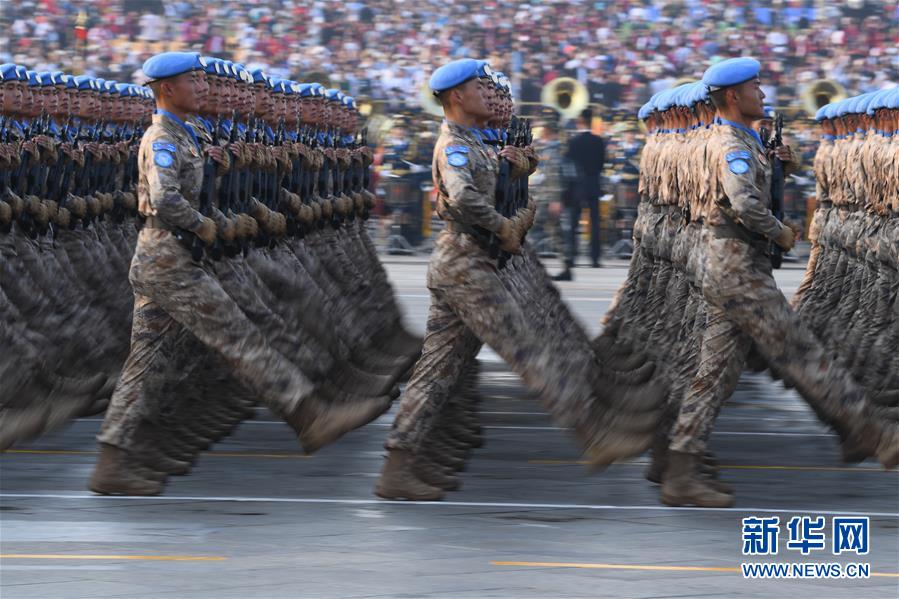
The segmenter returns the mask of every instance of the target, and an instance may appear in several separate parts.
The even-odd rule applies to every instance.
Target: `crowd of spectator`
[[[763,61],[767,92],[773,105],[796,105],[801,87],[818,78],[831,78],[856,94],[899,81],[899,0],[331,0],[223,0],[213,3],[178,0],[10,0],[0,10],[0,61],[20,62],[37,69],[60,69],[120,80],[140,80],[142,61],[157,50],[191,49],[268,69],[272,74],[302,80],[324,80],[357,96],[395,103],[414,102],[432,68],[449,58],[468,56],[486,57],[512,78],[518,100],[539,101],[541,86],[559,76],[575,77],[588,86],[592,101],[615,109],[634,110],[653,93],[681,79],[696,79],[715,58],[747,54]]]

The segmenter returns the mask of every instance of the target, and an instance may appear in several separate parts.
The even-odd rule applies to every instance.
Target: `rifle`
[[[784,209],[783,204],[784,198],[785,175],[782,161],[774,154],[772,161],[771,200],[771,209],[774,216],[781,222],[784,218]],[[775,149],[783,145],[782,137],[783,119],[782,113],[775,116],[774,133],[769,143],[769,148]],[[770,246],[770,252],[771,264],[774,269],[778,269],[782,266],[783,252],[779,245],[772,242]]]
[[[201,191],[199,211],[202,216],[207,217],[211,216],[215,202],[216,187],[215,182],[217,166],[212,157],[207,157],[204,164],[203,175],[203,186]],[[196,262],[201,261],[206,251],[204,242],[195,234],[185,231],[181,234],[190,239],[190,248],[192,259]],[[220,260],[223,252],[221,240],[216,238],[208,252],[212,260]],[[218,132],[221,122],[221,116],[215,124],[213,131],[213,145],[218,139]]]

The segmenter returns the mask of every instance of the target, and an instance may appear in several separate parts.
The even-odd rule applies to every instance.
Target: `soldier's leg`
[[[677,419],[674,424],[661,491],[661,500],[668,505],[696,505],[706,507],[727,507],[733,504],[732,496],[715,488],[714,483],[701,477],[700,466],[717,416],[723,404],[733,393],[745,364],[750,344],[735,324],[729,321],[725,312],[717,308],[709,307],[700,350],[699,364],[692,381],[680,404]]]
[[[457,386],[467,362],[473,360],[480,346],[479,341],[452,310],[440,293],[432,292],[428,320],[422,353],[401,399],[397,415],[385,445],[389,451],[389,457],[375,492],[381,497],[419,499],[438,499],[443,495],[440,490],[424,483],[414,474],[414,456],[421,452],[422,444],[426,442],[439,413]]]
[[[709,260],[704,292],[710,304],[726,311],[728,316],[752,341],[771,367],[789,384],[795,387],[823,421],[833,426],[844,440],[844,451],[853,457],[875,455],[888,467],[899,461],[899,432],[894,422],[887,421],[871,413],[871,406],[843,363],[833,356],[804,324],[792,309],[771,275],[770,261],[766,255],[737,240],[717,239],[710,242],[710,255],[717,258]]]

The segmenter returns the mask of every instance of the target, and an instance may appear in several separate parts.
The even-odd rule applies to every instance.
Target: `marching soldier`
[[[143,136],[139,156],[140,173],[138,187],[139,210],[146,218],[133,258],[130,276],[135,292],[132,348],[98,436],[102,452],[89,487],[96,492],[147,495],[161,492],[162,482],[141,477],[130,467],[135,461],[135,431],[142,430],[141,441],[160,434],[155,429],[163,400],[159,393],[170,355],[191,335],[223,358],[238,379],[278,413],[301,435],[330,441],[384,411],[389,404],[377,399],[345,405],[321,403],[305,375],[283,355],[274,350],[256,326],[252,324],[218,283],[208,263],[193,261],[189,247],[196,239],[210,247],[218,237],[215,221],[199,212],[198,196],[202,182],[203,160],[197,136],[184,121],[199,110],[203,65],[195,53],[166,53],[153,57],[143,65],[158,106],[152,125]]]
[[[888,468],[899,462],[899,434],[895,425],[878,418],[847,371],[827,353],[818,340],[806,329],[775,284],[766,248],[771,240],[785,250],[792,248],[795,237],[793,229],[774,218],[770,210],[770,169],[764,146],[750,124],[764,115],[758,61],[748,58],[725,60],[708,69],[703,78],[718,113],[708,146],[707,165],[714,182],[712,203],[692,217],[703,219],[705,263],[701,290],[709,308],[697,373],[682,402],[669,449],[668,463],[660,496],[666,505],[732,506],[733,496],[714,489],[699,474],[699,468],[714,419],[723,401],[732,394],[752,342],[774,371],[801,393],[824,420],[841,432],[846,455],[876,455]]]

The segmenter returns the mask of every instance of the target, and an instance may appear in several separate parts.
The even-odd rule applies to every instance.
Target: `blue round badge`
[[[457,167],[462,167],[468,165],[468,156],[464,153],[456,152],[448,155],[448,161],[450,165]]]
[[[746,173],[749,169],[749,165],[746,161],[742,160],[734,160],[729,163],[729,167],[730,171],[736,174],[742,174]]]
[[[165,168],[171,167],[174,161],[172,154],[166,151],[157,151],[154,155],[154,161],[156,165]]]

